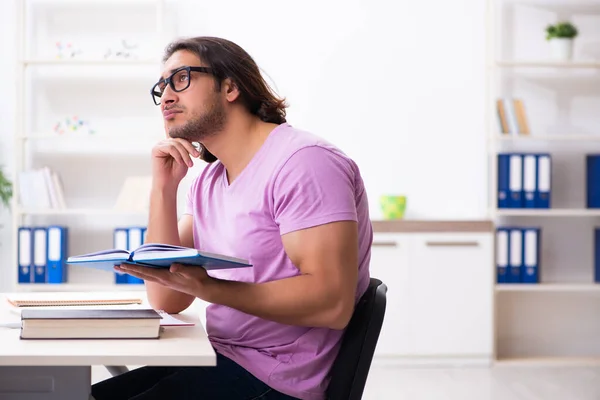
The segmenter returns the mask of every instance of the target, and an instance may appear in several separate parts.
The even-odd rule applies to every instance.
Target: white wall
[[[454,219],[484,217],[486,209],[485,134],[484,128],[485,42],[485,2],[475,0],[412,2],[395,2],[383,0],[343,0],[287,2],[264,0],[257,3],[240,0],[226,0],[217,2],[183,1],[180,31],[182,35],[214,35],[227,37],[244,47],[275,82],[280,93],[290,99],[289,120],[293,125],[312,130],[337,144],[358,161],[367,184],[373,217],[379,217],[378,196],[383,193],[399,193],[408,195],[408,217]]]
[[[292,125],[315,132],[341,147],[357,161],[362,171],[370,198],[372,218],[380,218],[378,196],[384,193],[395,193],[408,195],[407,218],[448,219],[475,219],[485,217],[487,190],[484,119],[485,33],[484,2],[476,0],[413,2],[396,2],[381,0],[311,0],[299,2],[226,0],[217,2],[188,1],[175,1],[179,15],[178,28],[181,35],[220,35],[237,42],[253,56],[280,94],[286,97],[289,103],[288,120]],[[10,80],[14,74],[15,34],[14,15],[16,0],[3,1],[3,11],[0,15],[0,74],[5,82],[0,100],[0,163],[12,167],[12,138],[14,123],[14,88]],[[11,268],[9,232],[5,229],[1,235],[0,265]],[[6,279],[6,268],[0,268],[0,291]],[[9,223],[4,211],[0,218]]]

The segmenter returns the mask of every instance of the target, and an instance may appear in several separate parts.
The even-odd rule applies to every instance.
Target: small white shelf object
[[[495,283],[495,314],[494,331],[495,363],[499,365],[600,365],[600,319],[596,317],[600,302],[600,283],[595,283],[594,270],[595,257],[594,230],[600,227],[600,209],[586,208],[586,154],[600,154],[600,120],[596,105],[600,99],[600,57],[588,49],[600,39],[600,1],[595,0],[572,2],[568,0],[487,0],[487,44],[486,125],[488,164],[488,215],[497,227],[538,227],[541,231],[539,284]],[[550,208],[498,208],[498,170],[497,159],[499,153],[547,153],[551,155],[551,193]],[[571,60],[554,60],[546,36],[546,26],[566,19],[578,28]],[[514,119],[507,121],[511,126],[518,125],[520,133],[502,133],[498,99],[521,100],[523,108],[513,102],[503,103],[505,107],[512,107]]]
[[[160,111],[151,100],[150,89],[160,75],[162,54],[167,43],[177,36],[173,17],[177,14],[176,5],[169,0],[19,0],[17,4],[17,33],[16,82],[18,86],[15,100],[17,121],[14,136],[15,167],[12,229],[17,239],[20,226],[41,227],[60,225],[68,227],[68,256],[114,247],[113,232],[116,227],[142,227],[147,225],[148,211],[121,209],[124,183],[151,175],[150,152],[153,145],[164,137]],[[84,268],[69,269],[67,282],[60,284],[18,283],[18,239],[12,250],[11,282],[15,290],[25,291],[75,290],[79,291],[143,289],[143,285],[116,284],[112,273]],[[31,206],[34,191],[22,181],[24,172],[47,168],[59,178],[62,197],[48,189],[53,202],[51,207]]]

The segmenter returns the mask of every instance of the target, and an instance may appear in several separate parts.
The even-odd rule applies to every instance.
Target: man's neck
[[[249,163],[261,147],[270,133],[276,125],[264,122],[253,116],[244,118],[230,118],[224,130],[217,135],[207,140],[205,144],[208,150],[219,159],[226,169],[229,185],[235,180]]]

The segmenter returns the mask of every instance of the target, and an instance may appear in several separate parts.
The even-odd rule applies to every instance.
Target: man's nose
[[[175,103],[178,99],[177,94],[170,86],[171,85],[166,85],[166,86],[161,97],[161,102],[165,105],[167,105]]]

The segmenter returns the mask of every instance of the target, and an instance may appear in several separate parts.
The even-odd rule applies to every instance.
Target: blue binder
[[[537,154],[537,182],[538,182],[536,194],[536,208],[551,208],[551,191],[552,168],[551,155],[546,153],[544,154]]]
[[[144,232],[145,228],[141,227],[129,227],[128,230],[128,250],[132,251],[136,249],[142,245],[144,240]],[[138,278],[134,276],[128,275],[128,283],[133,284],[143,284],[144,282],[143,280]]]
[[[536,208],[535,193],[537,189],[538,182],[537,165],[537,158],[535,154],[523,154],[523,203],[525,208]]]
[[[125,228],[115,228],[113,235],[113,241],[114,241],[113,245],[115,249],[128,250],[129,246],[128,239],[128,230]],[[114,272],[115,276],[115,284],[128,284],[129,282],[128,277],[130,276],[127,274],[118,272]]]
[[[497,188],[497,208],[509,208],[509,154],[498,154],[498,163],[497,167],[498,171]]]
[[[33,261],[33,240],[32,229],[29,227],[20,227],[18,230],[18,283],[22,284],[31,283],[33,282],[33,275],[32,271]]]
[[[66,264],[66,260],[68,256],[68,228],[64,226],[49,226],[48,229],[47,276],[47,283],[54,284],[65,283],[68,279],[68,267]]]
[[[33,283],[47,283],[47,228],[43,227],[34,227],[33,230]]]
[[[539,283],[540,275],[540,259],[541,229],[533,227],[523,228],[523,265],[521,278],[521,282],[530,284]]]
[[[594,154],[588,154],[586,157],[586,202],[587,208],[600,208],[600,155]]]
[[[509,260],[508,283],[521,283],[521,273],[523,265],[523,239],[522,230],[518,228],[510,228],[509,231],[510,240],[509,243]]]
[[[523,158],[521,154],[512,153],[509,157],[509,201],[508,208],[523,208]]]
[[[504,228],[497,228],[496,233],[496,263],[497,283],[499,284],[508,283],[508,274],[509,252],[510,238],[508,229]]]

